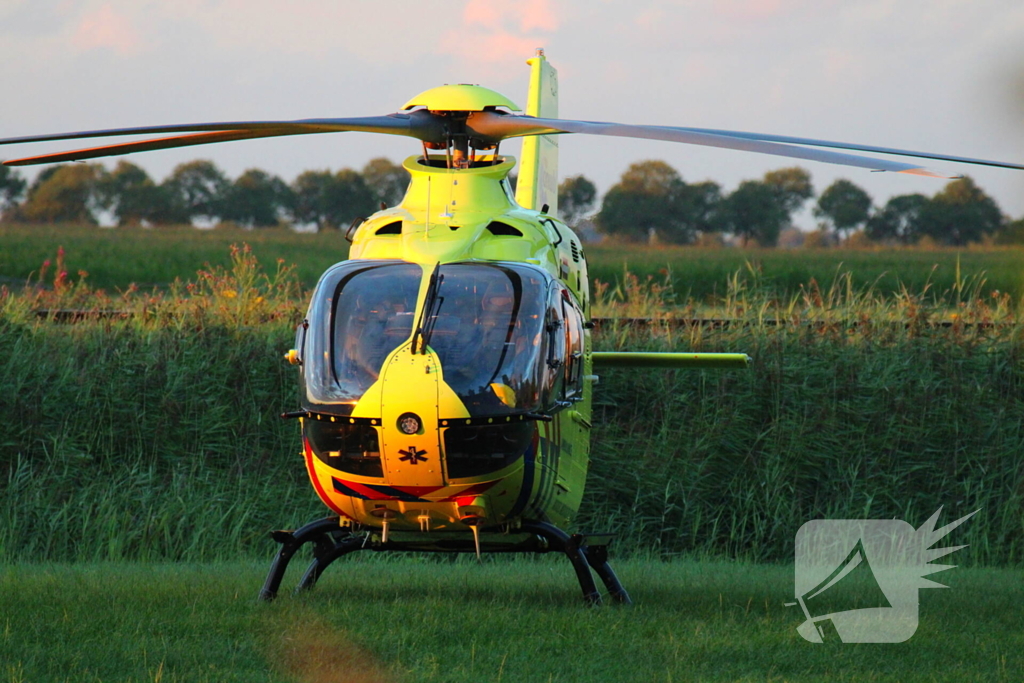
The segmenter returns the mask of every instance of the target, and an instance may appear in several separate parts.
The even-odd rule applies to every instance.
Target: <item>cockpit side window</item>
[[[562,288],[556,285],[551,289],[545,320],[546,350],[545,385],[545,406],[550,408],[554,406],[564,398],[566,347],[566,323],[562,303]]]
[[[569,400],[574,400],[582,397],[584,353],[583,341],[584,333],[581,313],[572,300],[567,290],[563,290],[562,304],[565,320],[567,351],[565,366],[565,397]]]

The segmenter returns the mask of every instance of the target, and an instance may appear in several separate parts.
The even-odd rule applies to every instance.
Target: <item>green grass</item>
[[[436,681],[862,681],[1014,681],[1024,666],[1024,592],[1018,572],[958,568],[941,575],[950,590],[922,590],[919,631],[903,644],[813,644],[803,641],[794,629],[803,620],[796,608],[782,605],[792,599],[792,570],[789,566],[687,561],[664,562],[636,560],[617,563],[617,570],[637,603],[633,608],[584,608],[567,561],[561,558],[452,562],[413,557],[390,560],[375,557],[337,562],[311,594],[258,605],[253,599],[266,567],[251,562],[205,565],[79,564],[74,566],[21,564],[0,568],[0,682],[94,681],[395,681],[404,683]]]
[[[586,246],[591,278],[616,286],[622,282],[625,269],[641,277],[654,276],[661,280],[666,272],[679,303],[724,295],[733,274],[748,278],[748,264],[759,273],[759,282],[784,299],[797,293],[812,280],[826,288],[842,270],[852,273],[853,285],[859,289],[872,285],[886,297],[904,288],[917,294],[927,289],[940,295],[954,287],[958,277],[985,277],[985,295],[994,290],[1010,294],[1015,303],[1024,298],[1024,249],[1014,247],[953,249],[803,250],[759,249],[712,249],[614,244]],[[67,251],[69,272],[88,271],[90,284],[110,291],[123,290],[133,283],[144,289],[173,282],[175,278],[190,279],[205,263],[228,266],[228,245],[247,241],[261,261],[269,264],[280,258],[296,266],[298,280],[310,289],[328,266],[347,257],[348,244],[340,233],[302,234],[282,229],[242,230],[234,229],[198,230],[188,227],[153,229],[124,228],[108,229],[84,226],[0,224],[0,282],[18,283],[37,273],[46,259],[53,260],[59,245]]]
[[[586,249],[591,279],[621,286],[626,270],[642,279],[651,276],[662,282],[666,277],[681,304],[692,298],[699,302],[727,295],[730,278],[737,274],[749,282],[754,281],[784,300],[802,292],[812,280],[826,290],[841,273],[849,273],[854,290],[870,287],[887,298],[904,291],[942,296],[952,291],[959,280],[973,277],[985,280],[982,293],[987,297],[993,290],[1009,294],[1016,304],[1024,298],[1024,249],[1016,247],[952,249],[932,249],[894,248],[871,250],[834,249],[711,249],[622,245],[588,245]]]
[[[87,271],[90,285],[112,292],[126,289],[133,283],[142,289],[167,286],[177,278],[184,280],[194,279],[196,271],[207,265],[230,266],[229,245],[247,242],[262,262],[270,264],[281,258],[288,264],[295,264],[298,277],[306,288],[312,288],[322,273],[331,265],[347,258],[348,244],[340,232],[300,233],[284,229],[265,229],[249,231],[232,228],[201,230],[189,227],[152,229],[132,228],[107,229],[85,226],[0,224],[0,282],[16,283],[38,275],[43,263],[48,260],[53,261],[59,246],[67,253],[68,271],[73,275],[80,270]]]

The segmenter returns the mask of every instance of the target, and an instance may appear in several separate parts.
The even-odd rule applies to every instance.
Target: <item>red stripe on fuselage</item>
[[[497,480],[473,485],[437,502],[450,502],[465,496],[473,496],[478,495],[486,491],[495,485],[500,480]]]
[[[307,469],[309,477],[319,497],[323,503],[333,511],[345,518],[354,519],[336,506],[330,499],[321,485],[316,474],[313,463],[313,452],[310,444],[307,438],[303,437],[304,449]]]

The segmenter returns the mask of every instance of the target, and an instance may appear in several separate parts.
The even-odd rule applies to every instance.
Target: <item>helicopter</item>
[[[613,602],[628,604],[632,600],[607,561],[611,533],[570,533],[582,503],[589,461],[595,371],[610,367],[742,369],[751,362],[747,354],[598,352],[592,349],[591,298],[585,251],[578,236],[557,216],[558,135],[574,133],[661,140],[749,151],[863,168],[947,178],[913,163],[849,154],[836,149],[1024,169],[1017,164],[805,138],[694,128],[634,125],[558,119],[558,74],[540,49],[531,59],[526,113],[504,95],[478,85],[458,84],[430,88],[409,100],[398,113],[369,117],[185,124],[114,129],[3,139],[0,145],[126,135],[175,135],[5,161],[7,165],[44,164],[238,140],[349,131],[397,135],[418,139],[423,149],[403,162],[411,180],[402,202],[355,221],[348,229],[349,257],[322,274],[286,359],[298,369],[299,408],[281,415],[299,421],[304,465],[317,496],[332,514],[296,529],[271,533],[280,546],[258,597],[275,599],[291,559],[308,543],[314,556],[295,590],[311,589],[333,561],[359,550],[455,553],[563,553],[570,561],[587,604],[603,602],[593,574],[597,574]],[[502,141],[523,136],[519,178],[514,192],[508,178],[518,160],[499,152]]]

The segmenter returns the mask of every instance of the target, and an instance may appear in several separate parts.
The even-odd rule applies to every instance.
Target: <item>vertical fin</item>
[[[539,210],[546,203],[550,214],[557,214],[558,162],[558,136],[554,135],[534,136],[523,137],[520,172],[517,183],[516,202],[524,208]],[[530,82],[526,110],[527,115],[539,117],[558,118],[558,88],[557,71],[546,59],[542,49],[538,49],[536,56],[526,61],[531,67]]]

